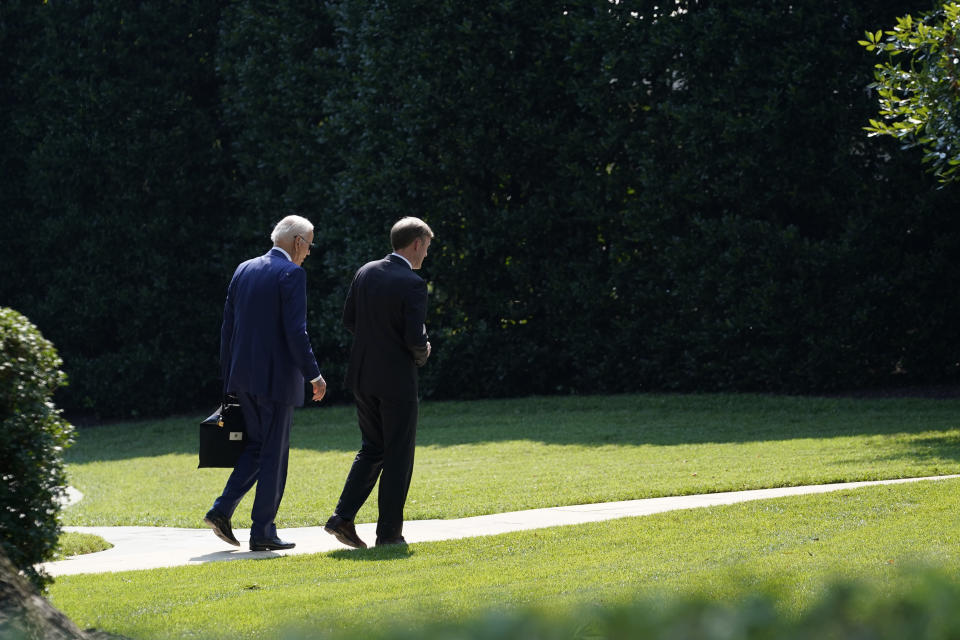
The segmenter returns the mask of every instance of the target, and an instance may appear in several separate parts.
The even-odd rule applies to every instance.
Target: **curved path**
[[[64,527],[65,531],[90,533],[103,537],[115,546],[111,549],[44,564],[47,572],[53,576],[87,573],[114,572],[206,563],[216,561],[278,557],[285,555],[316,553],[347,548],[323,530],[322,526],[284,529],[279,532],[281,538],[295,542],[297,548],[281,552],[251,552],[247,550],[248,534],[247,530],[234,530],[242,547],[233,547],[220,540],[207,528],[124,527]],[[828,484],[644,499],[628,501],[547,508],[446,520],[407,521],[404,525],[404,536],[409,543],[455,539],[653,514],[673,510],[725,505],[748,501],[806,494],[822,493],[868,486],[956,478],[959,474],[930,477]],[[359,536],[369,544],[375,539],[375,523],[365,523],[356,526]]]

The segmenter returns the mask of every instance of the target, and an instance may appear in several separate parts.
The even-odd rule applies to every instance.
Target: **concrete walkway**
[[[208,528],[198,529],[151,527],[65,527],[63,530],[95,534],[104,538],[114,545],[112,549],[44,564],[48,573],[53,576],[87,573],[114,572],[196,564],[218,561],[277,557],[285,555],[317,553],[347,548],[323,530],[322,526],[279,530],[280,538],[297,543],[296,549],[280,552],[251,552],[247,550],[248,530],[234,530],[242,547],[233,547],[220,540]],[[404,525],[404,537],[410,543],[455,539],[647,515],[674,510],[726,505],[748,501],[827,492],[877,485],[956,478],[960,475],[829,484],[646,499],[538,509],[447,520],[408,521]],[[375,523],[365,523],[356,526],[359,536],[370,545],[375,539]]]

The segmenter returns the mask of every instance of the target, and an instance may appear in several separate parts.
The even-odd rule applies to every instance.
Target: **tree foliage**
[[[885,135],[894,137],[906,147],[919,147],[924,151],[923,159],[943,182],[960,181],[960,39],[960,4],[946,1],[940,9],[916,18],[909,14],[899,18],[893,29],[885,31],[866,31],[866,39],[858,43],[885,59],[874,67],[876,81],[871,87],[877,90],[882,120],[870,119],[870,125],[864,128],[872,135]]]
[[[11,46],[6,51],[15,62],[7,123],[16,146],[6,157],[16,171],[3,187],[16,189],[4,203],[3,272],[17,275],[0,283],[0,300],[18,306],[43,326],[64,355],[73,383],[66,391],[66,404],[75,411],[103,415],[162,411],[196,389],[209,389],[217,362],[208,337],[217,331],[225,285],[219,282],[229,270],[220,248],[234,210],[219,114],[219,88],[213,64],[220,14],[218,4],[159,3],[5,2],[0,13],[22,13],[23,22],[7,14],[0,23]]]
[[[267,250],[269,229],[284,214],[297,211],[314,221],[319,249],[307,260],[309,328],[333,401],[348,399],[340,385],[350,337],[338,322],[351,275],[362,263],[388,253],[388,228],[401,215],[419,215],[438,233],[423,271],[431,287],[429,326],[435,353],[422,373],[421,390],[435,398],[662,389],[808,391],[956,379],[958,338],[960,266],[951,259],[960,241],[952,198],[888,139],[863,140],[862,124],[875,108],[863,89],[864,50],[852,43],[867,27],[903,8],[894,1],[677,2],[666,11],[649,2],[600,0],[463,2],[411,0],[180,2],[99,2],[10,0],[0,4],[1,135],[10,143],[1,147],[0,236],[0,299],[29,313],[59,346],[73,383],[63,394],[64,407],[104,417],[205,407],[217,393],[216,345],[225,286],[236,263]]]

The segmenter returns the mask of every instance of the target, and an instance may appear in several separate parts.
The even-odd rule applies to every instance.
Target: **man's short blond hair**
[[[421,219],[414,217],[404,217],[397,221],[393,226],[390,233],[391,245],[395,251],[406,248],[419,238],[424,238],[428,237],[432,239],[435,236],[429,226]]]

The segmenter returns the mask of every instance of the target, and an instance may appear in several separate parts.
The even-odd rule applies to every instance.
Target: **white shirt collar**
[[[289,253],[284,250],[284,249],[280,247],[275,245],[272,249],[280,251],[286,258],[292,262],[292,258]]]
[[[405,261],[412,270],[412,263],[407,259],[403,256],[393,251],[390,255],[396,256],[400,258]]]

